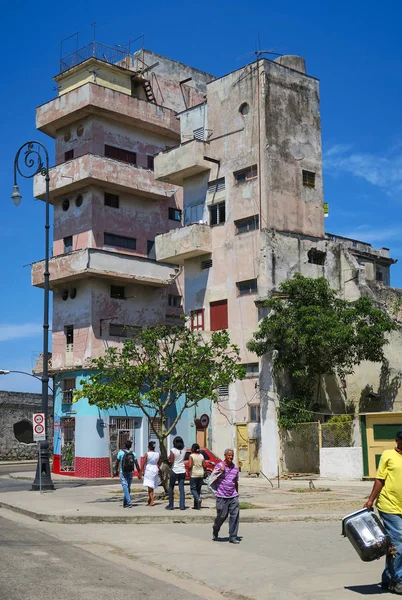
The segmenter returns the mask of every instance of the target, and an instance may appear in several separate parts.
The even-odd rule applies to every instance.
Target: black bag
[[[134,470],[134,455],[132,451],[126,451],[125,454],[123,458],[122,465],[122,471],[125,472],[133,472]]]

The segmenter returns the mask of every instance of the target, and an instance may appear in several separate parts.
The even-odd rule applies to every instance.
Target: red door
[[[219,301],[210,303],[210,331],[228,329],[228,311],[227,300],[223,300]]]

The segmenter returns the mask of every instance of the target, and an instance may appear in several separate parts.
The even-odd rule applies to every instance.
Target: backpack
[[[126,451],[122,461],[122,471],[125,472],[133,472],[134,470],[134,455],[132,451]]]

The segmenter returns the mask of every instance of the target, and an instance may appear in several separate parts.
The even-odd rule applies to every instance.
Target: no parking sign
[[[38,441],[45,440],[46,437],[45,432],[45,417],[44,413],[34,413],[33,416],[33,437],[34,441]]]

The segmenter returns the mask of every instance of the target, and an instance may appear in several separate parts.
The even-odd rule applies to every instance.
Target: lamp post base
[[[50,469],[49,452],[49,441],[39,441],[38,460],[35,477],[33,484],[31,489],[35,491],[46,490],[55,490],[54,485],[51,479]]]

